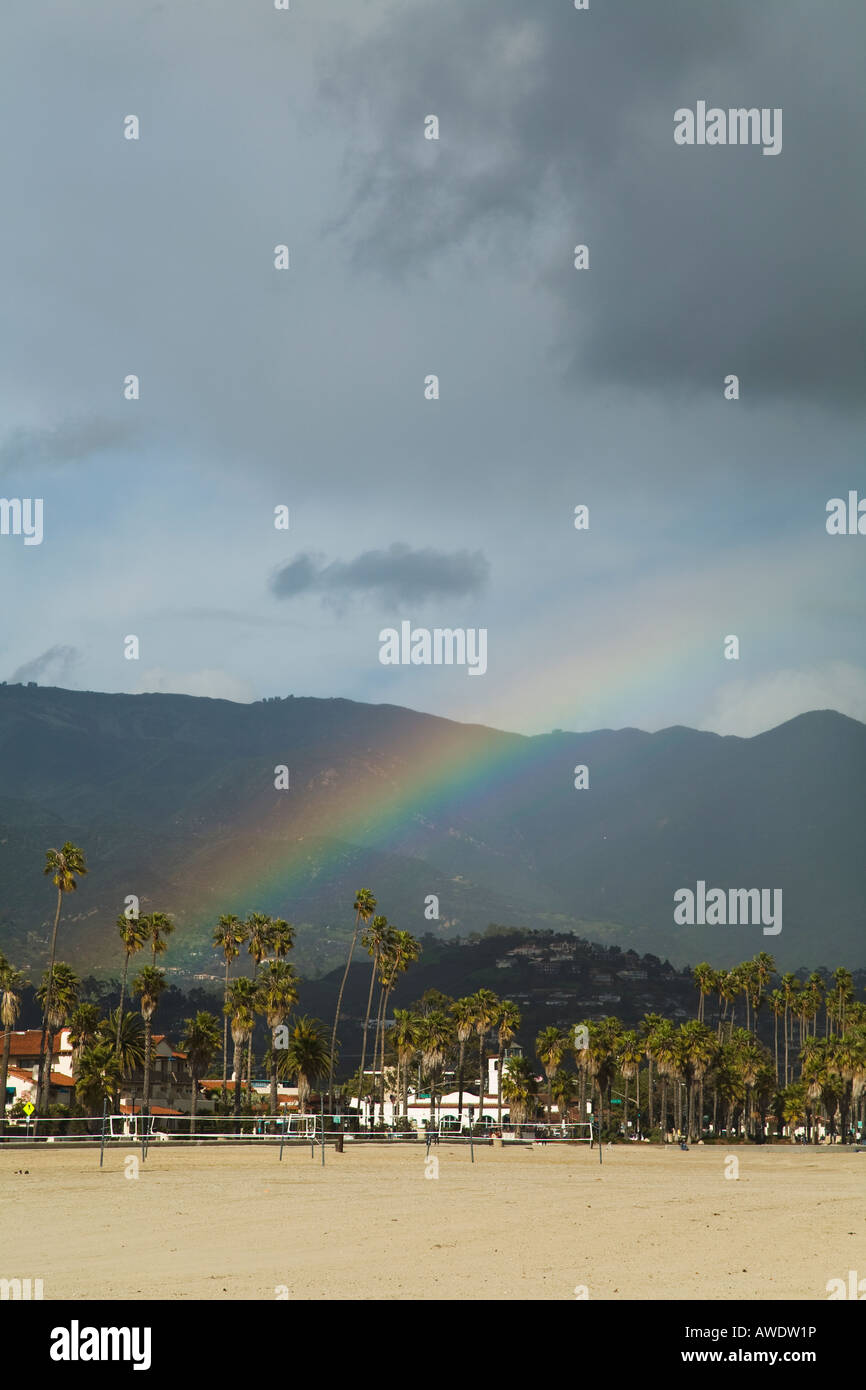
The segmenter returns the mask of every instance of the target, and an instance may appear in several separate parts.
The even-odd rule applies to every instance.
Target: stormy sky
[[[866,719],[866,536],[828,536],[826,502],[866,488],[864,466],[864,8],[859,0],[595,0],[581,13],[567,0],[290,0],[173,0],[169,3],[43,0],[6,8],[0,57],[3,333],[0,337],[0,496],[44,499],[43,544],[0,535],[0,678],[112,691],[164,690],[245,700],[291,693],[393,703],[521,731],[678,724],[751,735],[807,709],[832,707]],[[379,664],[379,631],[407,620],[417,627],[488,628],[488,671]],[[674,110],[707,106],[783,109],[783,150],[675,145]],[[289,246],[290,269],[274,269],[274,246]],[[123,398],[127,375],[140,377],[140,400]],[[589,246],[589,270],[574,269],[575,245]],[[139,636],[140,660],[124,659],[126,635]],[[740,660],[722,656],[729,633],[740,637]],[[740,400],[724,399],[727,375],[739,376]],[[576,505],[589,507],[589,530],[574,529]],[[139,117],[140,139],[123,138],[128,115]],[[424,139],[427,116],[439,118],[439,140]],[[439,400],[424,399],[429,375],[439,376]],[[275,507],[289,508],[289,529],[274,527]]]

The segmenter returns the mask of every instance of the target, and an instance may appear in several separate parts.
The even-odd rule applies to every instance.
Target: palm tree
[[[280,1064],[287,1075],[297,1077],[298,1109],[303,1114],[309,1098],[312,1083],[329,1071],[330,1058],[325,1027],[319,1020],[303,1015],[295,1023],[289,1035],[289,1045]]]
[[[418,1047],[421,1053],[422,1064],[429,1078],[430,1092],[430,1127],[435,1129],[436,1117],[436,1085],[437,1073],[441,1068],[455,1039],[453,1020],[443,1010],[433,1010],[419,1019],[416,1034]]]
[[[145,1033],[142,1018],[137,1012],[124,1012],[122,1016],[119,1007],[99,1023],[98,1033],[101,1040],[113,1040],[120,1067],[121,1079],[130,1076],[136,1068],[143,1065],[145,1057]]]
[[[293,925],[280,918],[272,919],[270,934],[270,948],[276,959],[283,959],[293,947],[295,942],[295,929]]]
[[[199,1078],[207,1071],[220,1046],[219,1023],[215,1016],[205,1011],[198,1011],[193,1019],[188,1018],[185,1022],[181,1046],[187,1055],[187,1063],[191,1078],[190,1135],[194,1134],[196,1129],[196,1114]]]
[[[69,1019],[70,1035],[69,1041],[73,1049],[73,1067],[75,1068],[84,1049],[92,1044],[99,1030],[101,1019],[99,1009],[91,1003],[82,1003],[75,1007]]]
[[[652,1046],[661,1083],[660,1114],[660,1126],[663,1141],[668,1129],[669,1109],[667,1095],[669,1080],[677,1076],[678,1061],[675,1030],[672,1023],[662,1018],[652,1034]]]
[[[64,893],[77,891],[78,878],[87,874],[84,851],[67,840],[61,850],[47,849],[44,874],[51,876],[57,891],[57,903],[51,941],[48,975],[48,987],[45,998],[39,1060],[37,1087],[37,1114],[42,1115],[48,1091],[46,1086],[43,1091],[46,1066],[46,1048],[49,1025],[49,1015],[52,1003],[54,967],[58,929]]]
[[[458,1044],[458,1128],[462,1127],[462,1119],[464,1084],[464,1068],[466,1044],[474,1032],[474,1006],[471,997],[464,997],[457,1000],[449,1007],[453,1018]]]
[[[114,1040],[102,1037],[85,1045],[78,1058],[75,1089],[76,1098],[83,1108],[91,1115],[97,1114],[105,1099],[118,1089],[121,1079],[121,1065],[114,1046]]]
[[[381,956],[387,942],[389,928],[387,918],[381,914],[375,916],[362,936],[362,944],[371,957],[372,965],[362,1040],[362,1049],[360,1071],[363,1077],[366,1055],[367,1038],[372,1002],[373,992]],[[375,1081],[375,1052],[374,1054],[374,1083]]]
[[[23,991],[28,983],[23,973],[15,968],[0,953],[0,1023],[3,1029],[3,1039],[2,1058],[0,1062],[0,1134],[5,1126],[6,1092],[11,1044],[11,1034],[20,1012]]]
[[[550,1087],[552,1096],[558,1110],[561,1123],[566,1123],[568,1109],[573,1103],[575,1095],[575,1078],[573,1074],[561,1068],[554,1074]]]
[[[528,1059],[524,1057],[511,1057],[505,1066],[503,1080],[503,1096],[509,1104],[509,1121],[511,1125],[518,1126],[534,1118],[537,1095],[537,1083]]]
[[[553,1077],[559,1069],[568,1049],[569,1043],[568,1036],[555,1026],[547,1026],[536,1038],[535,1044],[536,1056],[543,1066],[548,1085],[548,1095],[545,1109],[548,1123],[550,1123],[552,1105],[553,1101],[551,1087]]]
[[[148,1105],[150,1096],[150,1087],[152,1060],[152,1017],[158,1005],[159,999],[167,986],[166,973],[152,965],[144,967],[134,979],[132,985],[132,993],[140,997],[140,1011],[144,1021],[145,1035],[145,1052],[142,1106]]]
[[[157,956],[165,953],[168,948],[168,937],[173,933],[175,926],[170,916],[161,912],[154,912],[143,916],[139,920],[143,928],[145,945],[149,941],[152,955],[152,966],[155,967]]]
[[[240,953],[240,948],[246,938],[246,927],[235,914],[220,915],[212,936],[214,947],[223,952],[225,971],[223,1011],[223,1060],[222,1093],[224,1099],[227,1091],[228,1063],[228,1014],[225,1007],[228,997],[230,965]]]
[[[780,1085],[779,1066],[779,1042],[778,1033],[779,1019],[783,1017],[785,1012],[785,999],[784,992],[780,989],[775,989],[768,996],[769,1007],[774,1019],[774,1052],[776,1083]]]
[[[78,1005],[80,982],[79,978],[67,963],[57,961],[54,966],[52,977],[47,970],[36,993],[38,1001],[43,1005],[49,1028],[48,1058],[44,1075],[45,1099],[50,1095],[50,1081],[54,1036],[58,1030],[65,1026]]]
[[[479,1042],[479,1099],[476,1123],[481,1124],[483,1120],[484,1100],[486,1089],[485,1062],[485,1040],[487,1033],[496,1027],[500,1014],[502,1001],[490,990],[481,988],[470,997],[473,1003],[475,1016],[475,1029]]]
[[[380,1064],[381,1080],[380,1103],[380,1123],[384,1113],[385,1033],[385,1024],[389,999],[399,975],[405,973],[412,962],[418,959],[421,952],[421,944],[407,931],[394,931],[390,939],[387,960],[387,973],[383,981],[383,988],[380,1009],[381,1049]]]
[[[693,978],[699,992],[698,1011],[697,1017],[700,1022],[704,1020],[705,997],[716,990],[717,986],[716,971],[706,962],[702,962],[693,969]]]
[[[254,981],[247,977],[242,977],[230,983],[224,1008],[228,1015],[234,1047],[234,1082],[233,1113],[236,1119],[241,1115],[241,1093],[243,1066],[243,1047],[250,1037],[254,1026],[254,1007],[257,993]]]
[[[501,1131],[502,1117],[502,1079],[504,1060],[504,1049],[515,1037],[521,1025],[521,1016],[519,1008],[512,1000],[502,1000],[496,1015],[496,1024],[499,1053],[499,1061],[497,1071],[497,1126]]]
[[[644,1053],[648,1062],[648,1093],[649,1127],[651,1132],[654,1127],[654,1120],[653,1063],[655,1059],[655,1042],[659,1026],[664,1022],[661,1015],[652,1013],[644,1015],[640,1025],[640,1034],[644,1047]]]
[[[785,1005],[784,1016],[784,1049],[785,1053],[784,1084],[786,1088],[790,1082],[789,1063],[789,1028],[788,1024],[789,1014],[795,1003],[799,986],[799,981],[793,973],[787,973],[782,977],[781,986]]]
[[[337,1001],[331,1041],[328,1084],[328,1102],[329,1112],[333,1112],[333,1071],[337,1045],[337,1033],[342,1005],[343,995],[351,964],[361,921],[366,924],[375,911],[376,900],[370,890],[362,889],[356,893],[354,905],[356,919],[346,964],[340,986]]]
[[[298,999],[298,976],[294,967],[282,960],[273,960],[268,962],[257,986],[259,1008],[264,1015],[271,1034],[270,1114],[277,1116],[277,1067],[278,1059],[274,1036],[275,1031],[282,1026]]]
[[[845,1018],[847,1006],[853,996],[853,981],[851,973],[846,969],[841,967],[832,974],[836,993],[840,1034],[845,1032]]]
[[[120,1051],[120,1038],[127,987],[127,980],[130,958],[144,947],[147,937],[146,919],[121,915],[116,924],[125,950],[122,984],[117,1019],[116,1048]]]
[[[253,958],[253,981],[256,981],[261,963],[271,951],[273,942],[273,921],[268,915],[253,911],[248,916],[245,924],[248,954]],[[251,1091],[253,1048],[253,1033],[251,1032],[248,1040],[247,1051],[247,1088]]]
[[[392,1038],[398,1061],[398,1091],[402,1082],[401,1100],[403,1117],[407,1117],[408,1111],[409,1069],[418,1047],[417,1029],[419,1018],[407,1010],[395,1009],[395,1023],[392,1032]]]
[[[644,1045],[635,1031],[627,1031],[622,1034],[619,1040],[617,1058],[624,1082],[624,1099],[623,1130],[624,1136],[628,1139],[628,1125],[629,1081],[634,1078],[638,1080],[637,1095],[635,1100],[636,1112],[635,1133],[639,1127],[640,1104],[639,1089],[639,1068],[644,1055]]]

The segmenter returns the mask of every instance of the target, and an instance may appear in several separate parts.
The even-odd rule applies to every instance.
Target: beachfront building
[[[10,1039],[9,1064],[5,1101],[5,1108],[10,1108],[18,1101],[35,1103],[41,1039],[41,1029],[12,1031]],[[73,1050],[69,1040],[70,1030],[65,1028],[52,1035],[51,1044],[50,1079],[48,1105],[69,1105],[74,1093],[73,1062]]]
[[[477,1088],[463,1087],[462,1100],[452,1072],[446,1072],[441,1092],[437,1087],[435,1106],[435,1121],[437,1125],[443,1121],[457,1123],[467,1127],[486,1122],[496,1124],[498,1116],[498,1092],[500,1064],[523,1055],[521,1046],[515,1044],[504,1049],[503,1057],[495,1056],[487,1058],[487,1083],[480,1104]],[[385,1125],[393,1125],[402,1115],[400,1097],[386,1090],[383,1107],[365,1097],[360,1108],[361,1123],[367,1125],[378,1120],[381,1111]],[[431,1124],[431,1100],[429,1091],[409,1087],[406,1114],[409,1120],[419,1130]],[[508,1101],[502,1100],[502,1123],[508,1123],[509,1115]],[[357,1114],[359,1110],[357,1097],[349,1101],[350,1114]],[[372,1079],[381,1073],[369,1070],[364,1073]]]

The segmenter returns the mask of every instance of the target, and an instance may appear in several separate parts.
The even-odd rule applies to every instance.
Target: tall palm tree
[[[644,1053],[648,1062],[648,1115],[650,1132],[654,1127],[654,1100],[653,1077],[653,1064],[656,1057],[655,1044],[659,1027],[664,1021],[661,1015],[654,1013],[645,1014],[640,1024],[640,1034],[644,1047]],[[718,983],[714,980],[714,986]]]
[[[693,969],[692,975],[699,994],[697,1020],[704,1021],[705,998],[711,993],[717,988],[716,973],[708,962],[702,962]]]
[[[29,984],[23,973],[14,967],[0,953],[0,1023],[3,1029],[3,1039],[2,1056],[0,1060],[0,1134],[5,1127],[6,1089],[7,1085],[12,1031],[20,1013],[23,989]]]
[[[297,1019],[289,1035],[289,1045],[281,1061],[281,1068],[288,1076],[297,1078],[299,1112],[304,1113],[309,1097],[312,1083],[325,1075],[329,1071],[330,1056],[325,1026],[317,1019],[305,1015]]]
[[[545,1107],[548,1124],[550,1121],[553,1101],[551,1087],[553,1077],[559,1069],[569,1047],[569,1037],[556,1027],[551,1025],[542,1030],[536,1038],[535,1044],[536,1056],[543,1066],[548,1086],[548,1093]],[[502,1064],[500,1060],[500,1073]]]
[[[234,1050],[234,1079],[233,1112],[236,1119],[241,1115],[241,1090],[243,1078],[243,1047],[252,1034],[255,1019],[254,1010],[257,991],[255,982],[247,977],[242,977],[230,983],[224,1008],[229,1018]]]
[[[418,959],[421,952],[421,944],[407,931],[394,931],[391,937],[386,961],[387,969],[384,977],[380,1013],[381,1048],[380,1061],[381,1086],[380,1093],[380,1123],[383,1119],[384,1107],[385,1067],[385,1023],[389,999],[399,976],[407,971],[410,964]]]
[[[46,1101],[50,1094],[50,1080],[54,1035],[67,1024],[79,1001],[80,979],[70,966],[58,960],[54,965],[53,976],[47,970],[35,994],[46,1012],[49,1029],[48,1055],[44,1076]]]
[[[478,1110],[475,1119],[477,1124],[482,1124],[484,1109],[484,1098],[486,1090],[485,1059],[485,1040],[487,1035],[496,1025],[500,1013],[502,1001],[489,989],[481,988],[470,997],[473,1003],[475,1015],[475,1029],[479,1044],[479,1095]]]
[[[418,1048],[418,1017],[407,1010],[395,1009],[395,1022],[392,1031],[392,1039],[398,1061],[398,1090],[401,1096],[402,1116],[408,1117],[409,1070]]]
[[[337,1044],[337,1033],[342,1005],[343,995],[351,964],[361,922],[367,923],[374,913],[376,906],[376,900],[370,890],[362,889],[356,893],[354,904],[356,919],[347,960],[338,994],[331,1040],[328,1085],[328,1104],[329,1112],[333,1112],[333,1073]]]
[[[185,1022],[181,1047],[186,1052],[191,1081],[190,1116],[190,1135],[196,1132],[196,1116],[199,1079],[203,1076],[211,1064],[220,1047],[219,1024],[215,1016],[205,1011],[198,1011],[194,1018],[188,1018]]]
[[[793,973],[786,973],[781,980],[781,987],[785,1003],[784,1016],[784,1051],[785,1055],[784,1072],[784,1084],[786,1088],[790,1082],[789,1059],[789,1016],[795,1004],[799,987],[799,981]]]
[[[430,1092],[430,1127],[435,1129],[436,1119],[436,1086],[437,1076],[455,1040],[454,1024],[450,1016],[443,1011],[434,1009],[418,1020],[416,1034],[418,1047],[421,1053],[422,1064],[429,1078]]]
[[[779,1054],[779,1021],[785,1014],[785,997],[782,989],[774,989],[768,996],[769,1007],[774,1019],[774,1056],[777,1087],[780,1083],[779,1067],[780,1063]]]
[[[844,1033],[846,1020],[846,1009],[853,996],[853,981],[851,973],[846,969],[841,967],[834,971],[833,978],[837,1002],[840,1033]]]
[[[271,1034],[270,1114],[275,1117],[278,1111],[277,1094],[277,1078],[278,1050],[275,1046],[274,1033],[283,1024],[298,1000],[298,976],[293,966],[282,960],[272,960],[267,963],[257,986],[259,1008],[264,1015]]]
[[[374,987],[382,954],[388,939],[389,926],[387,916],[375,915],[362,936],[362,944],[371,958],[372,965],[362,1040],[362,1048],[360,1072],[363,1078],[366,1055],[367,1039]],[[375,1082],[375,1052],[374,1054],[374,1084]]]
[[[502,1117],[502,1081],[504,1061],[504,1049],[514,1039],[521,1025],[521,1014],[517,1004],[510,1000],[502,1000],[496,1013],[495,1026],[496,1026],[499,1055],[499,1061],[497,1071],[497,1126],[501,1131]]]
[[[142,916],[139,920],[143,927],[145,944],[149,942],[152,956],[151,965],[155,968],[157,956],[165,953],[168,948],[168,938],[175,929],[174,923],[169,915],[161,912],[154,912]]]
[[[58,929],[64,893],[77,891],[78,879],[87,873],[84,851],[67,840],[60,849],[47,849],[44,874],[50,876],[57,890],[57,903],[51,941],[48,975],[48,987],[45,998],[39,1060],[37,1087],[37,1114],[42,1115],[48,1091],[44,1084],[46,1065],[46,1047],[49,1024],[48,1020],[52,1002],[54,967]]]
[[[152,965],[143,967],[132,983],[132,993],[140,998],[140,1011],[144,1021],[145,1035],[145,1053],[142,1106],[149,1104],[152,1061],[152,1019],[160,998],[167,986],[165,972]]]
[[[270,953],[273,943],[273,920],[268,915],[257,912],[253,912],[248,915],[245,923],[248,953],[253,959],[253,981],[257,981],[258,971],[261,963]],[[251,1032],[247,1046],[247,1088],[251,1091],[253,1048],[253,1033]]]
[[[148,930],[145,924],[147,919],[143,920],[138,916],[130,918],[122,914],[117,920],[117,928],[124,946],[124,962],[122,982],[117,1018],[116,1046],[119,1053],[120,1047],[120,1038],[127,987],[128,968],[131,957],[143,948],[148,937]]]
[[[475,1012],[471,997],[464,997],[454,1001],[450,1007],[458,1043],[458,1127],[462,1126],[463,1097],[464,1093],[465,1055],[466,1046],[475,1029]]]
[[[212,934],[213,946],[222,952],[225,964],[224,996],[223,1005],[223,1060],[222,1093],[224,1099],[227,1091],[228,1063],[228,1014],[225,1007],[228,997],[230,966],[240,953],[240,949],[246,938],[246,927],[236,914],[225,914],[220,916]]]
[[[295,927],[283,919],[277,918],[272,920],[270,934],[270,949],[276,959],[283,959],[293,947],[295,943]]]
[[[617,1058],[624,1082],[624,1099],[623,1132],[628,1139],[628,1126],[629,1082],[633,1079],[639,1079],[640,1064],[644,1055],[644,1045],[635,1031],[627,1031],[622,1034],[618,1041]],[[640,1100],[638,1084],[638,1093],[636,1097],[636,1115],[635,1132],[639,1127]]]

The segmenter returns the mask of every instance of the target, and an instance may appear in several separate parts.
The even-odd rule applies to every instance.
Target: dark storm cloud
[[[350,90],[372,117],[376,145],[358,167],[347,215],[360,261],[395,276],[419,276],[434,258],[480,244],[551,290],[558,318],[556,357],[573,376],[671,392],[704,388],[720,396],[723,374],[739,374],[743,402],[775,396],[854,408],[864,400],[866,281],[862,148],[866,95],[855,69],[866,38],[866,7],[848,0],[816,6],[803,0],[731,0],[724,5],[626,0],[577,13],[570,5],[519,0],[442,0],[420,37],[421,0],[401,6],[362,47],[346,46],[324,88],[336,103]],[[700,99],[721,107],[783,108],[783,151],[770,159],[756,147],[676,147],[673,112]],[[543,259],[531,234],[562,229],[562,248]],[[590,245],[590,271],[573,270],[571,247]],[[424,141],[422,122],[432,112],[441,122],[440,141]],[[347,74],[365,70],[366,82],[353,88]]]
[[[478,592],[487,578],[490,565],[481,553],[457,552],[446,554],[431,549],[413,550],[406,544],[394,544],[387,550],[367,551],[348,563],[338,561],[323,565],[310,555],[302,555],[279,571],[271,581],[272,592],[279,598],[292,598],[308,593],[318,593],[326,597],[341,599],[365,594],[374,595],[387,603],[420,601],[439,596],[458,597]]]
[[[41,655],[18,667],[9,678],[11,683],[34,681],[49,673],[55,681],[61,682],[67,678],[80,659],[80,652],[73,646],[58,644],[44,651]]]
[[[87,418],[66,421],[58,425],[40,428],[17,428],[0,443],[0,471],[10,471],[17,468],[41,467],[83,460],[110,448],[128,445],[130,433],[129,427],[107,419]]]

